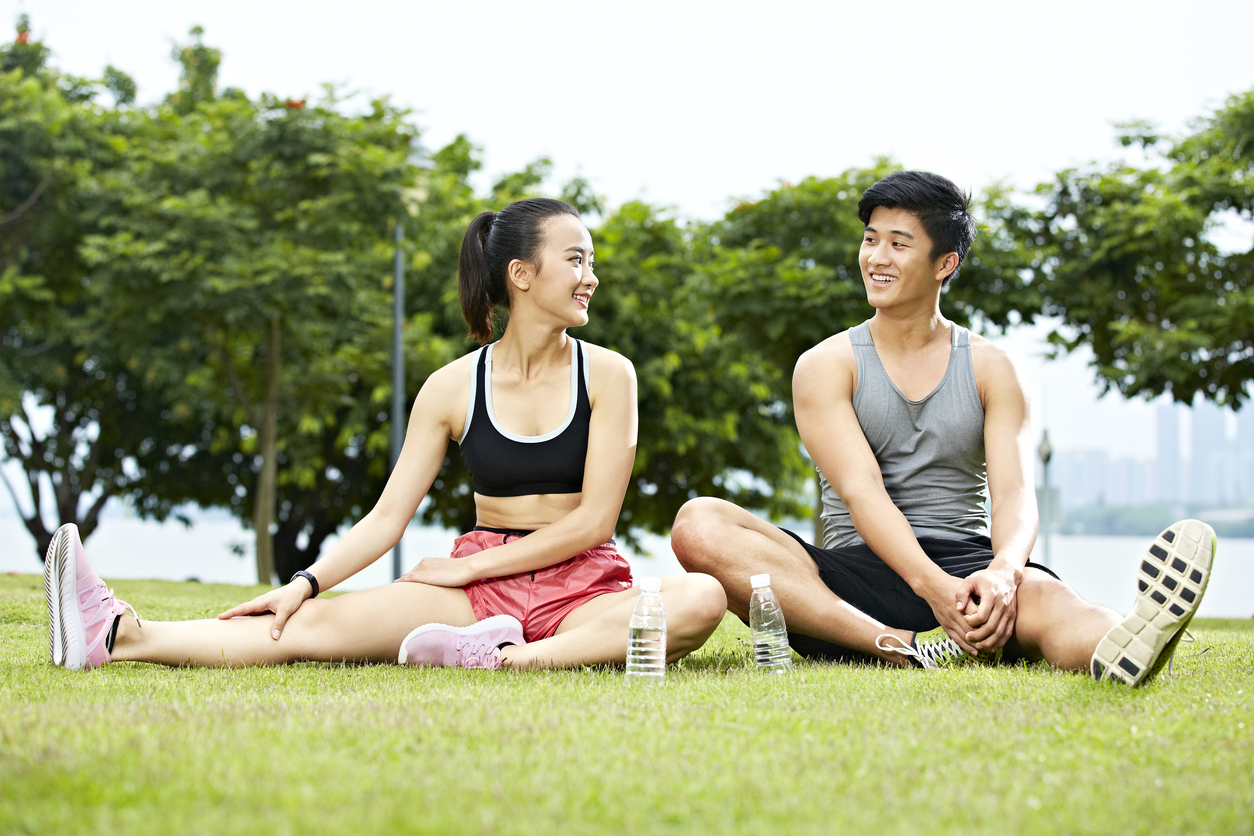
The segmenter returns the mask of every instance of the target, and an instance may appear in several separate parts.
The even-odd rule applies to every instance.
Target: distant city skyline
[[[1154,503],[1165,503],[1223,507],[1247,505],[1254,501],[1254,475],[1249,474],[1254,462],[1254,408],[1235,413],[1206,400],[1190,407],[1159,401],[1155,406],[1157,453],[1151,459],[1112,455],[1107,449],[1058,449],[1050,463],[1050,486],[1058,489],[1061,510],[1108,506],[1133,506]],[[1043,484],[1043,468],[1037,463],[1037,485]]]

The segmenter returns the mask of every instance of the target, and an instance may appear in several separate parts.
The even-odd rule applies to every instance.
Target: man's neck
[[[940,340],[949,340],[951,323],[942,316],[938,306],[926,315],[910,314],[902,315],[883,309],[878,309],[870,321],[871,336],[877,347],[896,351],[911,352],[922,350]]]

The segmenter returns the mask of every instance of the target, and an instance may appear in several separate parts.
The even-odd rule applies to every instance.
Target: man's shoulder
[[[793,380],[794,393],[802,393],[807,390],[820,391],[828,395],[843,393],[850,396],[856,381],[857,366],[849,331],[844,331],[827,338],[804,352],[798,360],[794,369]]]
[[[971,337],[971,357],[977,385],[982,394],[996,390],[1024,394],[1024,388],[1016,364],[1011,355],[1002,348],[986,338],[972,332]]]
[[[807,361],[814,364],[824,364],[839,363],[855,359],[849,329],[836,334],[827,338],[803,352],[798,362]]]

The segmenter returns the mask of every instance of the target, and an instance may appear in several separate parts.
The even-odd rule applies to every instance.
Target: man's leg
[[[1115,611],[1085,602],[1066,584],[1042,570],[1028,567],[1017,590],[1018,613],[1011,651],[1032,661],[1043,660],[1063,670],[1087,671],[1098,641],[1122,619]]]
[[[824,584],[814,561],[798,542],[776,527],[724,500],[700,497],[685,504],[677,516],[671,537],[672,550],[687,571],[708,573],[719,580],[727,594],[728,610],[745,620],[749,619],[750,575],[769,572],[772,588],[779,597],[789,631],[814,637],[871,655],[890,664],[909,667],[911,663],[899,654],[877,648],[877,637],[889,632],[909,646],[913,632],[888,627],[842,600]]]
[[[1062,582],[1038,570],[1028,568],[1018,589],[1019,605],[1014,641],[1026,658],[1043,659],[1061,669],[1091,671],[1095,677],[1113,677],[1131,685],[1139,685],[1153,676],[1172,652],[1179,637],[1198,608],[1208,582],[1215,549],[1214,531],[1207,525],[1193,519],[1176,523],[1157,537],[1142,560],[1138,573],[1137,592],[1131,612],[1125,618],[1106,608],[1086,603]]]

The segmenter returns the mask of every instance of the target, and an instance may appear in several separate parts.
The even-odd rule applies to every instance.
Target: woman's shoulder
[[[586,341],[581,341],[586,348],[590,366],[590,378],[594,379],[599,376],[606,376],[612,380],[621,380],[629,377],[634,379],[635,375],[634,367],[629,359],[615,351]]]
[[[464,425],[472,382],[472,374],[480,352],[476,350],[454,360],[430,374],[422,386],[417,398],[418,403],[448,424],[451,431]]]

